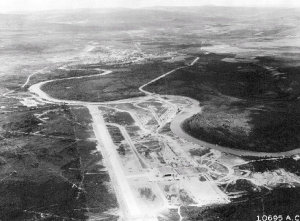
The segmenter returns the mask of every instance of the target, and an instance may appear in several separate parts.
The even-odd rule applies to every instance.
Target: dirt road
[[[244,150],[240,150],[221,146],[205,142],[196,138],[195,138],[184,131],[182,127],[183,122],[187,119],[191,117],[196,114],[201,113],[201,108],[198,101],[194,100],[190,98],[186,98],[189,99],[192,103],[192,105],[187,108],[177,115],[172,121],[170,127],[173,133],[182,138],[192,143],[196,144],[221,151],[222,152],[231,154],[239,156],[244,156],[265,157],[279,157],[292,156],[298,154],[300,154],[300,149],[290,150],[292,151],[280,152],[273,153],[263,152],[257,152]]]

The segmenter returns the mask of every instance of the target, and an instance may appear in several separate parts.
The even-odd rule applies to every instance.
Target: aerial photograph
[[[300,221],[300,1],[295,0],[73,0],[0,0],[0,221],[218,221]]]

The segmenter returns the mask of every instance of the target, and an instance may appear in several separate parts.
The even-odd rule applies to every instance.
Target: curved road
[[[114,187],[124,218],[130,220],[136,219],[143,220],[157,220],[154,213],[152,216],[145,215],[145,211],[141,211],[133,193],[125,177],[117,152],[113,146],[113,142],[105,125],[105,123],[100,111],[97,106],[98,105],[128,102],[132,99],[126,99],[117,101],[105,102],[89,102],[70,100],[64,100],[53,98],[43,91],[41,89],[42,86],[48,83],[56,81],[62,81],[72,79],[79,79],[106,75],[113,72],[109,70],[101,70],[105,72],[96,75],[92,75],[50,80],[42,82],[33,85],[28,89],[31,93],[35,94],[45,102],[54,103],[65,103],[71,105],[75,105],[86,106],[89,110],[93,120],[93,129],[99,145],[97,147],[99,151],[103,154],[103,157]],[[300,149],[298,149],[291,151],[276,153],[264,153],[240,150],[213,145],[194,138],[181,129],[181,125],[183,121],[197,113],[202,112],[198,101],[185,97],[193,103],[175,117],[171,123],[171,130],[178,136],[190,142],[194,143],[218,150],[223,152],[241,156],[272,157],[277,157],[293,155],[300,153]],[[194,65],[199,59],[198,57],[189,65],[176,68],[158,77],[139,87],[139,90],[147,96],[152,96],[166,102],[169,102],[158,95],[145,90],[144,88],[152,83],[169,75],[181,69]],[[29,79],[27,80],[25,85],[28,85]]]
[[[270,152],[259,152],[244,150],[235,149],[216,145],[200,140],[190,135],[183,130],[182,125],[185,120],[191,117],[196,114],[201,112],[201,107],[199,106],[199,102],[190,98],[186,98],[191,100],[192,104],[177,115],[172,121],[170,127],[173,133],[174,133],[178,136],[188,141],[199,145],[218,150],[222,152],[231,154],[239,156],[243,156],[264,157],[281,157],[292,156],[298,154],[300,154],[300,149],[295,149],[290,151],[282,152],[268,153]]]
[[[190,142],[209,147],[223,152],[240,156],[270,157],[277,157],[290,156],[300,154],[300,149],[291,150],[291,151],[271,153],[269,152],[257,152],[253,151],[241,150],[225,147],[215,145],[205,142],[193,137],[184,131],[181,126],[184,120],[191,117],[195,114],[202,112],[198,101],[187,97],[185,98],[190,100],[193,104],[177,115],[171,123],[171,129],[173,133],[182,138]],[[50,80],[38,83],[33,85],[29,87],[29,91],[37,95],[44,100],[49,102],[58,103],[65,103],[71,105],[84,105],[82,106],[91,105],[98,105],[105,104],[127,102],[131,99],[126,99],[117,101],[103,102],[89,102],[69,100],[64,100],[53,98],[43,91],[41,89],[42,86],[50,82],[67,80],[70,79],[77,79],[93,77],[97,76],[101,76],[109,74],[113,72],[109,70],[101,70],[105,72],[96,75],[92,75]],[[199,57],[195,58],[190,65],[179,67],[172,70],[154,79],[139,87],[139,90],[148,96],[158,95],[144,89],[147,86],[181,69],[194,65],[199,59]]]

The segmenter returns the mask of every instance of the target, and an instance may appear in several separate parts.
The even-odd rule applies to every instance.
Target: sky
[[[0,12],[28,11],[54,10],[59,9],[67,9],[90,8],[100,8],[123,7],[137,8],[140,7],[163,6],[196,6],[207,5],[228,6],[271,7],[300,7],[300,0],[0,0]]]

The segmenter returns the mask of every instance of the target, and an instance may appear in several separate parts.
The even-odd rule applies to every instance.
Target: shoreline
[[[192,105],[191,105],[183,110],[178,114],[175,117],[171,122],[170,127],[171,131],[176,135],[181,138],[187,141],[198,145],[207,147],[211,149],[213,149],[226,153],[239,156],[243,156],[260,157],[262,158],[267,157],[287,157],[295,155],[300,154],[300,148],[288,151],[270,153],[272,152],[258,152],[246,150],[242,150],[226,147],[215,145],[198,139],[192,136],[183,130],[182,125],[185,120],[189,118],[198,113],[201,113],[202,109],[200,106],[199,102],[191,98],[185,97],[191,101]]]
[[[220,151],[226,153],[239,156],[263,157],[287,157],[295,155],[300,154],[300,148],[288,151],[280,152],[258,152],[247,150],[241,150],[212,144],[196,138],[192,136],[183,130],[182,127],[183,122],[194,115],[202,112],[202,109],[200,105],[199,101],[185,96],[176,96],[178,97],[182,97],[190,101],[192,103],[173,118],[171,122],[170,127],[171,131],[177,136],[187,141],[198,145],[203,146]],[[42,90],[41,87],[45,84],[54,81],[58,81],[72,79],[77,79],[86,78],[105,75],[112,73],[112,71],[102,69],[103,73],[95,75],[83,76],[49,80],[37,83],[29,87],[29,91],[34,94],[38,95],[38,97],[44,101],[56,103],[65,103],[69,105],[81,105],[85,106],[90,105],[98,105],[118,103],[126,102],[131,99],[124,99],[115,101],[101,102],[93,102],[70,100],[63,100],[52,97]],[[180,67],[170,71],[139,87],[139,90],[147,96],[153,95],[154,93],[144,90],[143,88],[148,85],[166,76],[175,72],[175,71],[185,67]],[[174,95],[160,95],[158,96],[173,97],[177,97]],[[191,63],[193,64],[198,61],[198,57]]]

